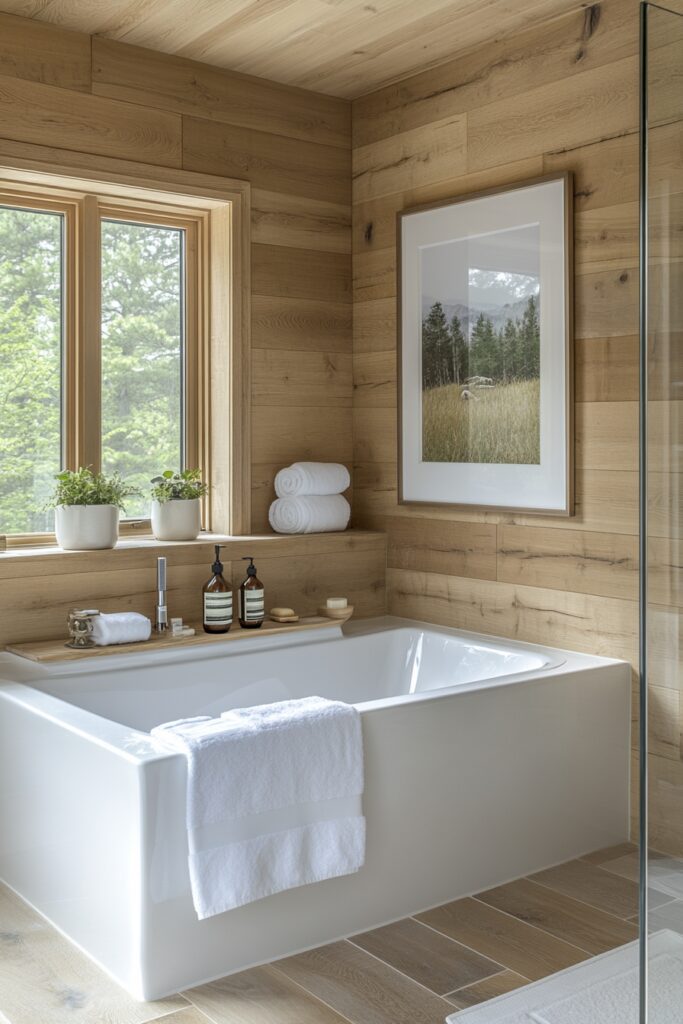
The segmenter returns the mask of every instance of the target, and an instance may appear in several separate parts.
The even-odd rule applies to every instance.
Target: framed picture
[[[472,508],[563,515],[573,514],[572,261],[572,175],[563,173],[405,211],[398,214],[399,390],[399,503],[444,504]]]

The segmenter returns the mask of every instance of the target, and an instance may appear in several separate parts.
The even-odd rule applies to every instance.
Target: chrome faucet
[[[167,561],[165,557],[157,557],[157,597],[155,630],[160,633],[166,631],[168,627],[168,611],[166,601],[166,579]]]

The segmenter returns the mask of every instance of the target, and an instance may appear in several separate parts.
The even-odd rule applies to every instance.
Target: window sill
[[[373,547],[386,536],[382,532],[350,529],[339,533],[300,534],[295,535],[271,534],[231,536],[203,532],[195,541],[159,541],[151,535],[121,536],[115,548],[80,551],[64,551],[55,544],[8,547],[4,550],[0,549],[0,566],[6,566],[2,576],[13,576],[7,569],[12,565],[17,566],[17,575],[22,575],[18,567],[46,560],[48,573],[57,559],[62,560],[76,572],[123,568],[128,565],[116,565],[117,561],[129,562],[136,552],[147,552],[168,555],[202,547],[210,548],[216,544],[222,545],[221,559],[225,562],[241,558],[247,550],[256,557],[285,554],[316,555],[347,549],[357,550],[366,546]],[[213,559],[213,551],[207,551],[206,558]]]

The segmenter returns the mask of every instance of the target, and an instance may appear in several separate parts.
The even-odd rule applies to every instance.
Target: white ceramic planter
[[[156,539],[164,541],[190,541],[196,539],[201,529],[201,515],[200,498],[194,499],[177,499],[164,502],[152,500],[151,515],[152,530]]]
[[[86,550],[114,548],[118,539],[119,509],[112,505],[62,505],[55,508],[55,532],[58,545],[65,550]]]

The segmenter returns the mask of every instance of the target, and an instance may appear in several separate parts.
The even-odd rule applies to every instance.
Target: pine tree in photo
[[[528,300],[519,329],[519,343],[521,367],[520,378],[528,380],[538,378],[540,374],[540,328],[538,312],[538,299],[532,295]]]
[[[507,319],[500,336],[502,359],[502,376],[505,383],[512,381],[518,378],[517,364],[518,364],[518,333],[517,324],[510,319]]]
[[[480,313],[473,329],[470,351],[470,374],[498,379],[500,375],[500,352],[495,331],[491,320],[484,313]]]
[[[462,384],[469,375],[469,348],[462,329],[461,320],[456,316],[452,317],[450,327],[452,362],[452,370],[451,383]]]
[[[435,302],[422,324],[422,385],[424,390],[441,386],[449,381],[448,364],[452,361],[450,356],[451,350],[451,340],[446,317],[441,302]]]

